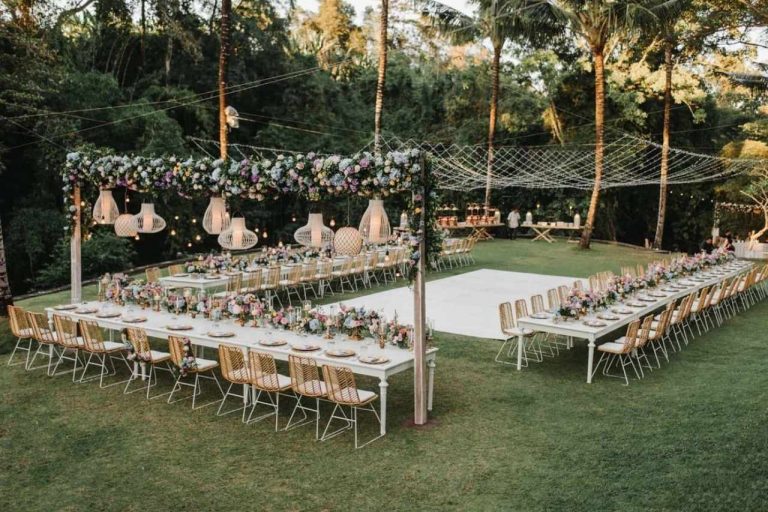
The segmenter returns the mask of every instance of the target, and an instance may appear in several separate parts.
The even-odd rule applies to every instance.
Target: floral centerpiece
[[[572,318],[576,319],[585,314],[590,310],[598,309],[607,305],[606,298],[604,294],[594,291],[589,291],[573,288],[570,292],[557,311],[558,316],[564,318]]]

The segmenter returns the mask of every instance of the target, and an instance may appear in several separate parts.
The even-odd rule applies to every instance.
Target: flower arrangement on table
[[[595,291],[590,291],[573,288],[559,308],[556,315],[563,318],[572,318],[577,319],[588,312],[588,311],[606,307],[608,304],[606,298],[606,294]]]

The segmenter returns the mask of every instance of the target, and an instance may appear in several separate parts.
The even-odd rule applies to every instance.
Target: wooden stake
[[[424,186],[426,176],[425,161],[423,155],[420,162],[421,166],[422,198],[420,203],[421,211],[418,224],[420,233],[419,256],[414,286],[414,317],[415,323],[414,338],[414,425],[423,425],[427,423],[427,393],[426,340],[426,299],[425,294],[426,246],[425,234],[426,230],[426,204],[428,192]]]
[[[81,257],[81,198],[80,187],[76,185],[74,188],[72,200],[75,207],[74,218],[74,224],[71,237],[71,303],[78,303],[82,301]]]

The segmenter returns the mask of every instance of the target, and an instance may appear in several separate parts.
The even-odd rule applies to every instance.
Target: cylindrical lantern
[[[333,243],[334,238],[334,234],[332,230],[324,225],[321,213],[310,213],[307,224],[297,229],[294,235],[294,239],[300,244],[306,247],[322,248],[327,244]]]
[[[367,242],[376,243],[381,243],[385,242],[389,239],[391,232],[389,221],[383,205],[383,200],[377,199],[371,199],[367,208],[360,222],[359,230]]]
[[[203,227],[207,233],[218,235],[229,226],[230,220],[229,213],[227,212],[225,200],[221,197],[211,197],[209,204],[205,212],[203,220]]]
[[[409,225],[409,221],[407,213],[403,211],[400,216],[400,222],[399,226],[401,230],[402,228],[403,230],[408,229]]]
[[[93,220],[97,223],[102,225],[113,224],[119,216],[119,209],[113,197],[111,189],[101,189],[99,196],[94,205],[92,213]]]
[[[574,216],[574,222],[573,220],[574,226],[574,227],[579,228],[581,224],[581,218],[579,213],[577,212]]]
[[[532,225],[533,223],[533,217],[531,212],[529,211],[528,211],[525,216],[525,225]]]
[[[362,238],[358,230],[353,227],[341,227],[336,233],[334,237],[334,249],[337,254],[342,255],[355,255],[359,254],[362,248]]]
[[[142,203],[141,209],[139,214],[135,215],[137,231],[139,233],[156,233],[165,228],[166,224],[165,220],[155,213],[154,204],[152,203]]]
[[[115,234],[120,237],[134,237],[138,234],[137,227],[137,223],[135,215],[126,213],[118,216],[114,224]]]
[[[258,236],[254,232],[247,229],[245,223],[244,217],[236,217],[231,220],[230,226],[220,233],[218,240],[219,244],[225,249],[232,250],[242,250],[254,247],[258,242]]]

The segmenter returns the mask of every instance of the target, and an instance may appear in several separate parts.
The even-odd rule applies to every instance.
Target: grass
[[[411,414],[411,374],[402,374],[390,381],[389,435],[356,453],[347,434],[325,443],[315,443],[309,428],[274,434],[267,423],[244,426],[234,416],[216,417],[210,408],[192,412],[186,402],[171,405],[91,384],[73,385],[65,377],[47,378],[43,373],[0,367],[0,510],[140,510],[144,509],[227,510],[762,510],[768,493],[768,409],[765,335],[768,304],[762,303],[692,343],[660,370],[626,388],[615,380],[598,377],[593,385],[584,384],[586,346],[578,344],[575,349],[521,372],[492,363],[499,343],[440,334],[433,427],[421,430],[403,426]],[[479,267],[579,276],[653,257],[646,252],[601,245],[586,254],[562,243],[546,246],[525,241],[481,243],[478,252]],[[23,305],[37,308],[65,300],[42,296]],[[6,326],[2,326],[6,348],[10,342]],[[362,381],[373,390],[375,382]]]

